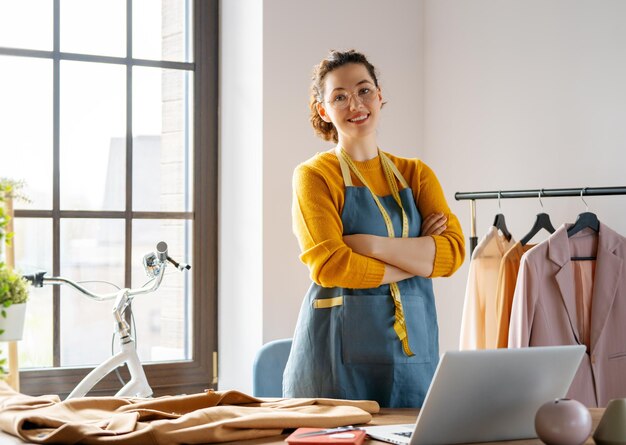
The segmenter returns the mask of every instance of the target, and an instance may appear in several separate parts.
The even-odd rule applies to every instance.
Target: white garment
[[[492,226],[487,233],[479,242],[472,255],[470,264],[461,324],[460,345],[460,350],[487,349],[493,349],[497,347],[497,330],[498,322],[496,305],[497,283],[499,269],[501,261],[504,255],[515,243],[514,239],[507,240],[497,228]]]

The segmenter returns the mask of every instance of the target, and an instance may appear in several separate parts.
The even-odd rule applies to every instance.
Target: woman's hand
[[[439,235],[445,231],[447,227],[447,219],[443,213],[433,213],[426,217],[423,221],[421,227],[421,232],[420,236]]]

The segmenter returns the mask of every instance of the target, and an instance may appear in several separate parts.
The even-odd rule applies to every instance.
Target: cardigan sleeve
[[[433,213],[443,213],[447,218],[447,229],[439,235],[432,235],[436,250],[431,277],[451,276],[463,263],[465,256],[465,241],[459,220],[451,211],[446,200],[441,186],[432,169],[420,161],[417,177],[418,183],[413,192],[417,193],[416,202],[421,215],[425,217]]]
[[[293,183],[292,225],[302,253],[299,259],[309,267],[311,279],[318,284],[325,287],[368,288],[376,287],[381,284],[385,269],[384,262],[355,253],[343,242],[343,228],[338,200],[333,198],[331,187],[320,171],[312,166],[301,165],[294,170]]]

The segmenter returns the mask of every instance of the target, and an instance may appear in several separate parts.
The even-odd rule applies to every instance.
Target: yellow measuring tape
[[[347,166],[370,192],[385,221],[389,237],[395,237],[394,226],[388,213],[361,173],[359,171],[352,160],[343,148],[337,147],[336,153],[340,162],[342,173],[346,186],[352,185],[352,181]],[[393,163],[378,149],[385,176],[392,193],[394,199],[401,209],[402,215],[402,238],[408,237],[408,218],[400,198],[398,186],[395,179],[398,178],[405,188],[409,186],[408,185]],[[395,309],[395,314],[394,329],[402,345],[404,353],[408,356],[413,356],[414,354],[411,350],[408,341],[408,335],[401,298],[401,292],[396,282],[389,284],[392,297],[394,301]]]

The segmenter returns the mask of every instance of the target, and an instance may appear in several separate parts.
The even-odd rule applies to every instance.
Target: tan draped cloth
[[[146,399],[115,397],[87,397],[61,401],[57,395],[29,396],[15,392],[5,382],[0,382],[0,429],[32,443],[129,444],[186,444],[237,441],[279,435],[285,429],[304,427],[316,427],[323,428],[366,423],[370,421],[373,413],[379,412],[379,405],[373,401],[355,401],[331,399],[258,399],[236,391],[217,392],[212,390],[197,394]]]

